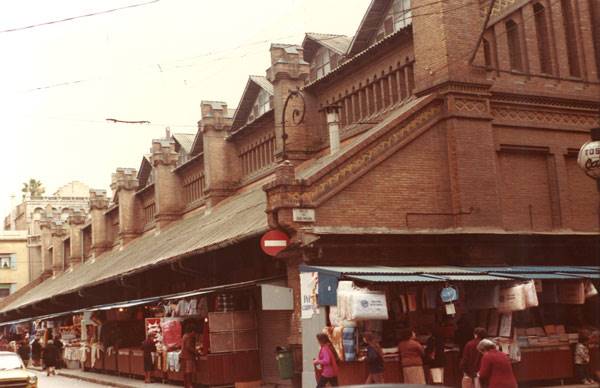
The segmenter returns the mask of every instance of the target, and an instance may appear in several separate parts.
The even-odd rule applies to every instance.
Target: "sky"
[[[139,167],[143,154],[149,150],[152,139],[164,136],[166,126],[174,133],[195,133],[202,99],[225,101],[231,107],[236,107],[249,74],[264,75],[270,63],[269,43],[301,43],[305,32],[315,32],[353,35],[371,0],[250,0],[215,1],[201,0],[52,0],[24,0],[16,1],[0,0],[0,133],[3,151],[0,155],[0,218],[10,213],[12,195],[20,203],[22,183],[32,178],[42,180],[48,196],[69,181],[78,180],[94,188],[109,189],[111,173],[118,167]],[[104,14],[14,31],[9,30],[138,4],[138,6]],[[150,121],[150,124],[124,124],[107,122],[106,118]]]

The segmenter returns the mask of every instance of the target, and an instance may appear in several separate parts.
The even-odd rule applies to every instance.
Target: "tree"
[[[39,197],[43,195],[45,191],[45,190],[41,181],[31,178],[28,182],[24,182],[22,190],[23,194],[23,198],[25,198],[28,193],[32,197]]]

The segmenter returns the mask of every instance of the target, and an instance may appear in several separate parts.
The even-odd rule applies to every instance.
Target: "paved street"
[[[39,382],[38,386],[41,388],[69,388],[92,387],[102,387],[105,385],[96,384],[76,379],[59,376],[53,376],[47,377],[45,373],[33,371],[38,376]]]

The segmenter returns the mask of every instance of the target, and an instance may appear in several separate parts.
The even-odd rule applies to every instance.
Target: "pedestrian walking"
[[[146,339],[142,344],[143,355],[144,371],[144,383],[151,383],[151,374],[154,369],[154,365],[152,357],[152,353],[156,351],[156,346],[152,335],[150,333],[146,338]]]
[[[41,365],[42,347],[40,343],[39,338],[37,335],[31,345],[31,357],[33,366],[39,366]]]
[[[398,347],[403,375],[403,382],[410,384],[426,384],[426,382],[423,365],[424,349],[422,345],[416,340],[416,335],[412,329],[405,329],[400,332],[400,341]]]
[[[586,384],[595,384],[590,371],[590,352],[588,344],[589,342],[589,337],[587,332],[579,332],[579,338],[578,342],[575,347],[574,357],[575,367],[575,373],[576,377],[581,383]]]
[[[479,377],[488,388],[516,388],[518,387],[515,376],[513,374],[511,362],[508,355],[497,350],[495,343],[493,341],[486,339],[482,339],[477,346],[477,348],[482,354],[481,363],[479,371]]]
[[[57,364],[58,358],[58,350],[52,340],[48,340],[47,344],[43,349],[43,354],[42,356],[44,364],[47,370],[47,376],[56,375],[55,369]]]
[[[63,343],[62,343],[60,334],[57,334],[54,338],[54,344],[57,350],[57,356],[56,367],[57,369],[61,369],[63,367],[64,363],[63,351],[64,349]]]
[[[29,367],[29,365],[31,349],[27,340],[26,339],[22,341],[21,342],[17,352],[18,354],[21,358],[25,366],[25,367]]]
[[[313,363],[320,372],[320,376],[318,378],[317,388],[325,387],[328,383],[331,386],[338,386],[338,375],[337,356],[329,338],[326,334],[320,332],[316,337],[320,347],[318,358],[313,360]]]
[[[480,384],[477,376],[480,366],[482,354],[477,350],[477,346],[481,341],[487,337],[487,332],[484,328],[478,327],[473,331],[473,337],[464,347],[460,363],[460,369],[463,374],[462,384],[462,388],[479,388]]]
[[[429,368],[429,379],[432,384],[444,384],[444,370],[446,361],[445,356],[445,349],[444,343],[445,341],[440,330],[434,330],[427,340],[424,350],[424,359],[425,363]]]
[[[367,345],[366,350],[366,361],[369,374],[365,383],[366,384],[384,384],[384,363],[383,352],[378,342],[373,334],[367,331],[362,338]]]
[[[192,388],[193,384],[193,375],[195,368],[194,368],[197,357],[196,342],[197,338],[196,333],[196,328],[193,326],[188,326],[186,332],[182,338],[182,349],[180,357],[182,364],[184,376],[184,388]]]

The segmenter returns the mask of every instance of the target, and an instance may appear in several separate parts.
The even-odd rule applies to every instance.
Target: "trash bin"
[[[276,355],[275,360],[276,358],[279,374],[280,379],[291,379],[293,376],[293,356],[291,351],[284,347],[277,347],[275,351]]]

